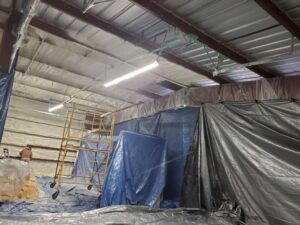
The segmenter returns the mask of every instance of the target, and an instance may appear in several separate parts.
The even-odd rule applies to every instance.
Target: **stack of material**
[[[4,159],[0,161],[0,200],[6,200],[27,199],[36,198],[38,195],[38,189],[34,177],[33,179],[30,175],[29,163],[18,160],[10,159]]]
[[[30,199],[32,200],[37,199],[38,195],[38,190],[36,178],[32,176],[28,176],[25,178],[25,182],[23,187],[19,195],[18,194],[18,199]]]

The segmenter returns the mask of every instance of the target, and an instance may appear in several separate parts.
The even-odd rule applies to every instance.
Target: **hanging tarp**
[[[183,193],[182,206],[190,208],[199,208],[210,211],[219,208],[226,197],[224,198],[223,194],[222,185],[221,185],[216,164],[218,163],[215,159],[214,153],[213,155],[211,151],[207,151],[210,142],[206,141],[206,137],[207,135],[205,131],[207,129],[205,124],[203,123],[205,116],[203,112],[203,107],[201,107],[199,115],[198,126],[195,133],[193,143],[187,161],[185,170],[184,185],[185,185]]]
[[[199,197],[201,197],[200,192],[199,174],[200,172],[199,167],[200,169],[200,161],[198,147],[199,149],[199,126],[195,129],[195,131],[192,144],[190,148],[189,153],[187,157],[184,173],[184,182],[183,186],[181,206],[183,207],[192,208],[204,208],[206,207],[202,207],[200,201]],[[200,113],[201,117],[202,113]]]
[[[158,135],[159,134],[159,130],[160,126],[159,126],[161,119],[160,121],[161,115],[161,113],[159,113],[152,116],[141,118],[139,120],[139,124],[138,131],[141,133],[147,134],[151,134]]]
[[[116,125],[116,129],[119,131],[123,129],[131,131],[133,128],[137,128],[138,132],[146,134],[158,135],[159,136],[166,139],[167,143],[167,181],[164,193],[164,203],[169,203],[161,206],[166,207],[179,207],[181,199],[182,188],[186,158],[189,152],[198,118],[199,108],[189,107],[175,110],[170,110],[156,114],[152,116],[146,117],[125,122]]]
[[[159,204],[160,200],[166,181],[166,168],[165,164],[166,158],[166,140],[160,137],[125,131],[122,131],[119,136],[116,145],[112,154],[105,183],[103,187],[100,205],[102,207],[114,205],[144,205],[153,207]]]
[[[124,130],[127,131],[137,132],[138,128],[138,120],[134,119],[132,120],[116,124],[115,127],[114,131],[114,135],[117,136],[121,133],[120,132]]]
[[[199,110],[198,108],[189,108],[182,108],[184,109],[166,111],[161,113],[158,132],[158,136],[165,138],[167,141],[167,181],[164,193],[164,200],[172,201],[175,203],[174,206],[178,207],[181,200],[183,179],[184,177],[184,169],[186,161],[192,141],[198,118]]]
[[[222,192],[225,197],[237,201],[243,208],[248,217],[256,218],[272,225],[278,225],[299,224],[300,218],[300,113],[300,106],[299,102],[278,101],[268,101],[270,102],[252,103],[205,104],[203,110],[203,120],[200,137],[200,154],[204,152],[203,148],[206,148],[209,164],[214,166],[215,171],[210,170],[212,176],[210,177],[211,193],[205,193],[205,190],[200,190],[206,195],[215,195]],[[207,175],[199,173],[201,177]],[[210,199],[217,198],[215,196]]]
[[[103,184],[104,182],[104,172],[106,163],[107,153],[101,152],[96,152],[83,150],[79,150],[74,166],[72,173],[75,179],[79,181]],[[103,141],[101,142],[81,142],[80,146],[84,149],[94,149],[105,150],[109,149],[108,140],[109,137],[103,136],[99,138],[99,133],[90,133],[83,138],[87,139],[96,140],[98,139]]]
[[[5,124],[7,114],[13,85],[14,78],[15,68],[16,59],[13,66],[13,67],[10,73],[1,73],[0,71],[0,143],[2,138]]]

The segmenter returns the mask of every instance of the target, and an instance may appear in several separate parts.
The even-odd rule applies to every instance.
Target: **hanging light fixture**
[[[127,80],[137,76],[158,66],[160,64],[156,61],[146,66],[131,72],[115,79],[111,81],[104,84],[105,87],[109,87],[117,84],[125,80]]]

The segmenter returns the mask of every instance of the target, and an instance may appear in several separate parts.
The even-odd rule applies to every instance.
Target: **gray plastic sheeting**
[[[300,99],[300,76],[296,76],[294,77],[287,77],[267,79],[263,79],[255,81],[242,83],[230,83],[218,86],[190,88],[182,89],[169,95],[147,102],[137,105],[131,107],[117,112],[116,122],[118,123],[136,118],[151,116],[158,112],[174,109],[182,108],[188,106],[199,106],[205,103],[232,101],[252,101],[257,100],[261,101],[265,100],[284,99],[284,100],[291,99]]]
[[[220,199],[226,197],[239,203],[243,208],[247,216],[258,219],[272,225],[292,225],[300,224],[300,108],[299,102],[281,101],[277,100],[257,103],[241,103],[205,104],[200,121],[200,163],[199,174],[201,174],[202,183],[201,196],[197,197],[208,209],[215,199]]]
[[[38,225],[42,224],[45,225],[62,225],[84,224],[95,225],[105,225],[109,224],[120,225],[190,225],[233,225],[234,223],[229,221],[230,218],[226,219],[212,214],[205,214],[199,211],[189,211],[180,209],[172,210],[163,210],[132,206],[113,206],[111,207],[103,208],[87,212],[77,213],[65,213],[51,214],[47,213],[39,214],[6,215],[0,215],[0,224],[7,225],[7,224],[12,225]]]

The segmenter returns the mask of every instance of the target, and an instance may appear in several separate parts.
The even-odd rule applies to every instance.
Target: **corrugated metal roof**
[[[77,95],[84,100],[96,103],[106,108],[113,107],[117,109],[149,100],[146,96],[136,93],[135,90],[142,89],[162,96],[173,92],[157,84],[166,79],[176,83],[188,86],[193,85],[205,86],[216,85],[215,82],[187,69],[161,58],[159,67],[134,79],[109,89],[103,88],[103,82],[110,80],[123,74],[150,63],[157,59],[157,53],[162,49],[197,65],[208,69],[212,71],[216,65],[221,69],[239,64],[225,57],[220,58],[220,54],[196,41],[193,36],[185,34],[138,6],[127,0],[115,0],[99,4],[91,8],[88,12],[131,34],[140,37],[145,41],[162,47],[153,52],[149,52],[107,32],[74,18],[43,3],[38,4],[37,16],[51,24],[64,30],[73,38],[91,47],[83,47],[46,33],[32,27],[29,30],[27,41],[21,49],[17,69],[22,72],[27,71],[28,76],[33,76],[25,80],[24,76],[18,77],[17,82],[29,87],[34,77],[41,82],[45,79],[47,84],[39,86],[46,91],[59,92],[56,88],[65,85],[73,89],[80,89],[92,84],[89,90],[90,94],[80,93]],[[287,55],[291,50],[291,34],[252,0],[167,0],[156,2],[201,30],[248,57],[252,61],[274,56]],[[299,75],[300,61],[300,56],[262,65],[267,70],[283,76]],[[262,78],[246,68],[237,68],[219,75],[232,82],[242,82]],[[296,0],[276,0],[275,2],[296,24],[300,25],[300,2]],[[0,7],[9,8],[12,1],[0,1]],[[294,52],[300,51],[300,40],[294,40]],[[82,0],[69,1],[78,7],[82,7]],[[55,87],[47,86],[49,80],[56,83]],[[112,96],[107,101],[98,96]],[[4,13],[4,17],[8,15]]]

